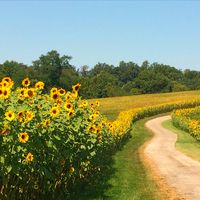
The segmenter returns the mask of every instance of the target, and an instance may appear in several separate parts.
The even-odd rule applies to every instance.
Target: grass
[[[134,123],[132,130],[132,137],[124,147],[123,150],[119,151],[114,157],[114,164],[113,168],[115,169],[115,173],[113,177],[109,180],[109,184],[111,185],[110,189],[106,191],[107,196],[111,199],[115,200],[151,200],[162,199],[160,194],[155,184],[142,162],[139,155],[139,147],[152,137],[151,133],[147,131],[147,129],[143,126],[148,119],[144,119]]]
[[[108,119],[113,120],[118,116],[119,112],[133,108],[148,106],[150,106],[165,103],[172,103],[178,101],[182,101],[190,99],[195,99],[199,97],[199,95],[200,91],[186,91],[184,92],[165,93],[155,94],[136,95],[132,96],[114,97],[107,98],[95,99],[89,100],[92,102],[98,100],[100,103],[100,110]]]
[[[151,177],[148,171],[143,164],[140,158],[139,152],[139,148],[148,140],[153,136],[144,126],[145,122],[150,118],[138,121],[134,124],[131,131],[131,137],[121,150],[116,153],[108,165],[102,176],[95,180],[89,187],[87,186],[80,192],[77,199],[82,200],[89,200],[91,199],[102,200],[106,199],[111,200],[156,200],[165,199],[163,194],[160,193],[155,183]]]
[[[173,126],[172,121],[173,120],[168,120],[163,123],[163,125],[164,127],[176,133],[178,137],[176,144],[176,148],[180,151],[194,159],[200,161],[200,142],[199,142],[188,133],[177,128]]]

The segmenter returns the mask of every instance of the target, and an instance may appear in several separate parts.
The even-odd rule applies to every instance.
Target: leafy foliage
[[[83,65],[78,69],[69,63],[73,57],[66,55],[61,56],[57,51],[53,50],[44,55],[41,55],[38,60],[33,61],[32,66],[27,66],[21,63],[18,63],[14,61],[7,61],[0,65],[0,78],[7,76],[11,77],[15,82],[16,87],[20,85],[20,80],[28,76],[34,81],[40,80],[46,83],[45,91],[48,91],[52,87],[63,87],[70,91],[71,85],[81,82],[82,86],[81,95],[85,98],[96,98],[139,94],[154,93],[180,91],[200,89],[200,72],[196,71],[190,71],[189,69],[182,71],[171,66],[157,63],[150,64],[148,61],[144,61],[140,66],[133,62],[127,62],[121,61],[118,66],[111,65],[104,63],[97,63],[93,68],[89,68],[87,65]]]

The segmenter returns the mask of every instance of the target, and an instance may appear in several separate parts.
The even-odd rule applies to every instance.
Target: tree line
[[[154,63],[150,64],[147,60],[140,65],[133,62],[127,62],[121,61],[118,66],[111,65],[104,63],[98,63],[91,69],[85,65],[79,68],[77,68],[70,63],[72,57],[67,55],[61,56],[57,51],[53,50],[44,55],[41,55],[38,60],[33,61],[31,66],[26,65],[15,61],[6,61],[2,64],[0,64],[0,79],[6,76],[10,76],[15,82],[15,87],[19,87],[21,84],[21,80],[28,76],[31,79],[33,83],[39,81],[39,80],[45,82],[45,90],[47,91],[52,87],[59,87],[64,88],[67,90],[71,90],[71,86],[79,82],[81,86],[80,94],[85,98],[97,98],[129,95],[153,93],[170,92],[200,89],[200,72],[187,69],[183,71],[169,65]]]

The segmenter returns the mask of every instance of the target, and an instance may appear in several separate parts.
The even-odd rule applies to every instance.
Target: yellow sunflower
[[[54,87],[50,90],[50,94],[57,93],[58,89]]]
[[[18,134],[19,141],[22,143],[26,143],[29,139],[29,137],[28,133],[25,132],[23,133]]]
[[[95,125],[92,125],[88,127],[88,131],[95,134],[97,133],[97,130]]]
[[[24,121],[23,116],[24,116],[24,112],[23,111],[19,111],[21,112],[18,112],[17,117],[20,122],[23,122]]]
[[[61,96],[65,95],[66,91],[65,90],[61,88],[61,89],[58,90],[58,94]]]
[[[89,116],[89,120],[93,121],[99,116],[96,114],[92,114]]]
[[[18,98],[18,99],[22,100],[26,99],[25,98],[26,89],[24,88],[18,88],[16,91],[19,93]]]
[[[74,167],[71,166],[69,170],[70,174],[74,173],[75,170]]]
[[[52,92],[54,93],[50,93],[52,94],[50,95],[53,100],[57,100],[59,97],[59,96],[58,92]]]
[[[9,85],[7,86],[10,88],[12,88],[14,84],[14,83],[10,77],[4,77],[2,80],[2,82],[8,82]]]
[[[57,107],[52,107],[50,111],[50,115],[53,117],[55,117],[60,113],[60,109]]]
[[[72,111],[69,111],[67,115],[68,115],[69,118],[73,117],[75,111],[74,110],[70,110]]]
[[[46,119],[43,123],[43,124],[45,127],[49,126],[50,122],[50,119]]]
[[[10,121],[14,120],[15,116],[14,112],[12,111],[7,111],[5,114],[6,119]]]
[[[81,86],[81,84],[79,83],[75,84],[77,85],[72,86],[73,91],[78,92]]]
[[[33,88],[29,88],[25,90],[25,97],[30,98],[34,97],[36,94],[35,89]]]
[[[7,81],[3,81],[1,82],[2,86],[2,87],[9,88],[9,83]]]
[[[3,90],[2,97],[5,99],[9,98],[10,94],[11,93],[9,88],[4,88]]]
[[[26,161],[30,162],[33,161],[34,157],[32,153],[29,152],[26,157]]]
[[[44,84],[45,86],[44,82],[40,81],[35,84],[35,89],[40,90],[44,89]]]
[[[73,99],[72,93],[71,92],[67,92],[65,96],[67,101],[69,102],[70,101]]]
[[[31,111],[27,111],[26,114],[26,119],[27,121],[31,121],[33,119],[34,115],[35,114]]]
[[[3,96],[3,88],[0,87],[0,98],[4,97]]]
[[[31,82],[30,82],[29,78],[25,78],[22,82],[22,84],[24,87],[28,87],[29,86]]]
[[[64,107],[67,111],[71,111],[73,108],[73,104],[69,102],[67,102],[64,106]]]

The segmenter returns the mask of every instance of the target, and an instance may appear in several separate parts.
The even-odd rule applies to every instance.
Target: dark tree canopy
[[[200,72],[196,71],[192,71],[188,69],[184,71],[179,70],[172,66],[163,64],[155,63],[150,64],[148,61],[144,61],[140,66],[133,62],[127,62],[121,61],[118,66],[110,65],[106,63],[98,63],[92,68],[86,65],[84,65],[78,69],[70,63],[72,57],[67,55],[61,55],[55,50],[46,53],[33,62],[32,66],[28,66],[22,63],[19,63],[15,61],[7,61],[0,65],[0,79],[6,76],[10,76],[15,82],[15,87],[20,86],[21,80],[28,76],[32,81],[33,83],[39,80],[45,82],[46,87],[46,91],[53,87],[61,87],[71,91],[71,86],[78,82],[81,83],[81,87],[80,94],[85,98],[97,98],[113,96],[131,95],[138,94],[153,93],[168,92],[200,89]]]

